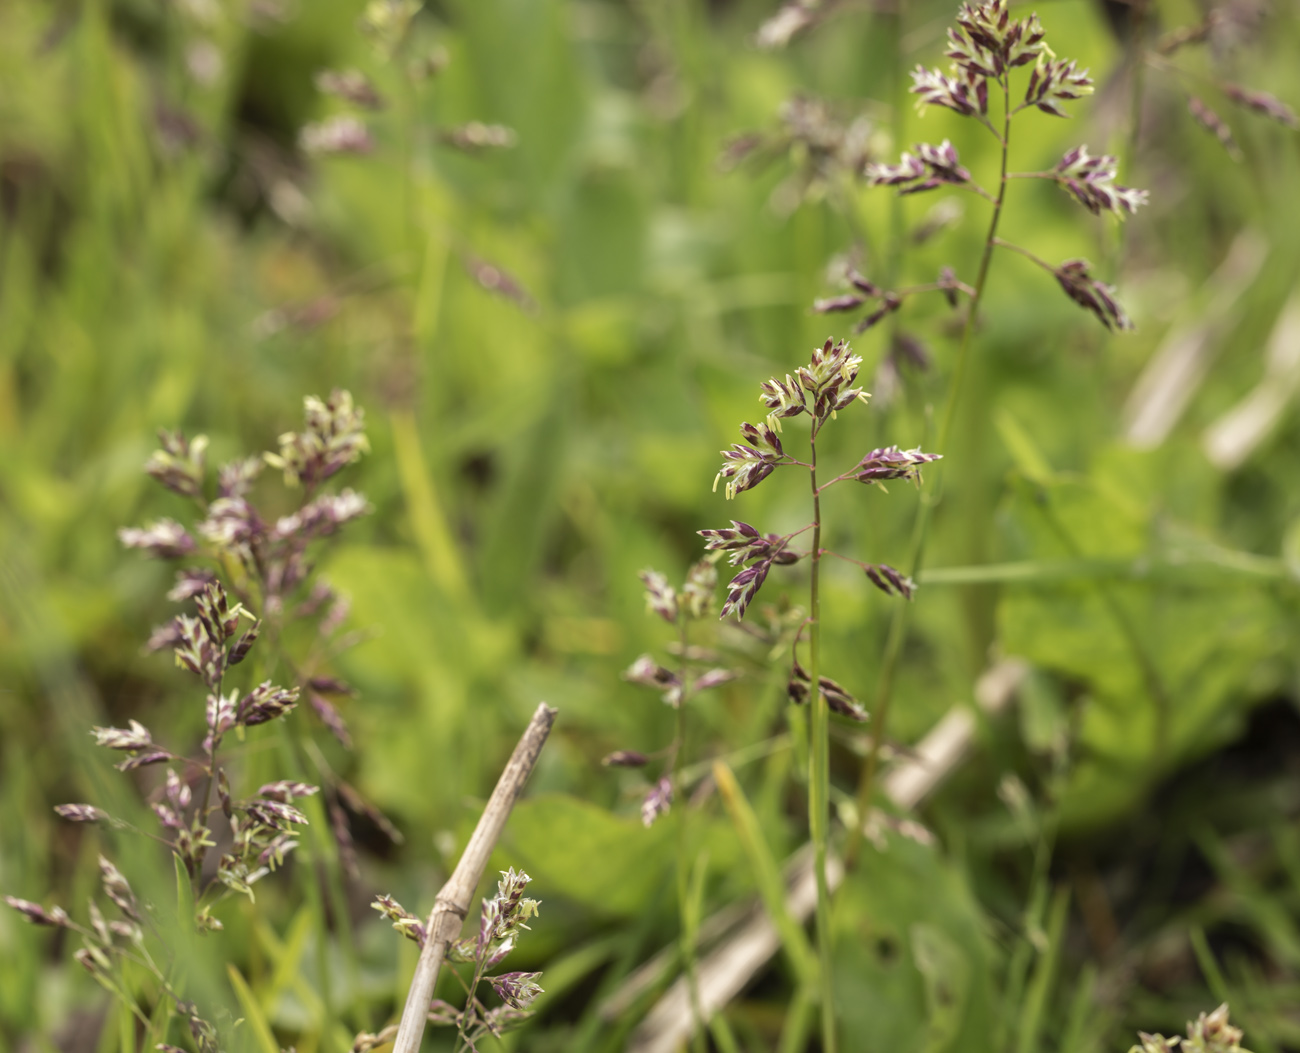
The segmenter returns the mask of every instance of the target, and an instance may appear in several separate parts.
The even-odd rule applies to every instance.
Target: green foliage
[[[406,835],[388,847],[361,808],[346,810],[362,863],[343,900],[296,874],[222,910],[223,933],[193,938],[190,996],[227,1011],[247,1049],[338,1050],[396,1018],[414,959],[361,904],[380,889],[425,913],[527,715],[542,697],[561,710],[556,729],[500,850],[546,904],[517,967],[546,970],[548,992],[516,1049],[620,1049],[657,991],[653,984],[615,1021],[600,1010],[641,963],[676,941],[673,826],[638,822],[642,776],[598,765],[609,750],[669,742],[676,714],[619,676],[636,655],[663,649],[663,623],[644,616],[639,570],[655,565],[676,582],[700,554],[695,531],[733,510],[707,488],[736,423],[760,412],[752,384],[793,368],[841,324],[807,309],[838,289],[827,264],[847,252],[867,276],[927,284],[945,264],[968,277],[980,258],[979,222],[940,222],[958,191],[893,198],[817,166],[808,142],[785,143],[779,108],[795,91],[825,97],[842,124],[865,112],[876,160],[947,137],[979,179],[996,174],[996,144],[953,114],[913,115],[905,71],[937,62],[954,3],[907,3],[905,23],[846,4],[778,52],[750,44],[771,4],[592,0],[453,0],[418,15],[402,61],[388,62],[357,26],[361,3],[238,4],[95,2],[59,7],[23,0],[0,5],[0,685],[0,892],[78,911],[98,885],[99,852],[117,859],[142,903],[176,902],[168,854],[123,833],[63,825],[50,807],[83,799],[147,828],[153,779],[123,780],[87,732],[139,719],[168,741],[198,746],[204,714],[182,698],[183,674],[139,652],[153,625],[173,616],[165,571],[120,550],[117,528],[182,512],[140,473],[158,427],[210,435],[212,463],[275,444],[305,396],[347,387],[367,412],[372,452],[355,472],[376,512],[321,563],[362,635],[338,662],[360,697],[345,702],[357,749],[323,746],[323,760]],[[1299,848],[1290,828],[1296,731],[1300,436],[1287,357],[1266,358],[1300,265],[1295,132],[1223,94],[1212,49],[1188,45],[1145,71],[1142,133],[1124,131],[1126,41],[1194,23],[1200,13],[1172,0],[1132,6],[1149,20],[1113,36],[1097,5],[1077,0],[1040,8],[1045,28],[1117,101],[1071,123],[1028,112],[1012,165],[1046,170],[1076,141],[1125,158],[1124,181],[1152,188],[1152,203],[1120,235],[1041,179],[1013,182],[1003,234],[1053,262],[1086,255],[1120,291],[1139,332],[1110,337],[1027,260],[1007,254],[993,266],[895,684],[888,739],[900,760],[998,658],[1029,662],[1013,716],[980,723],[971,759],[922,808],[935,845],[888,832],[835,895],[835,981],[846,1049],[1123,1049],[1136,1030],[1173,1032],[1225,999],[1257,1052],[1297,1045]],[[735,655],[745,677],[698,698],[687,760],[727,759],[777,861],[799,848],[805,789],[775,641],[720,628],[694,642]],[[132,1037],[90,975],[11,911],[0,915],[0,1047],[113,1049]],[[852,340],[873,402],[859,419],[871,445],[932,441],[957,352],[949,311],[938,296]],[[870,709],[890,613],[856,568],[827,564],[822,583],[824,665]],[[687,844],[702,915],[758,896],[750,859],[705,779]],[[906,568],[915,503],[842,488],[826,495],[829,546]],[[318,70],[358,68],[388,104],[364,116],[376,144],[370,156],[306,156],[295,144],[304,123],[356,111],[313,86]],[[1282,8],[1226,44],[1247,87],[1300,100],[1300,23]],[[1182,334],[1196,344],[1186,401],[1152,449],[1128,441],[1139,376]],[[776,1048],[796,987],[779,958],[720,1018],[742,1048]],[[1239,462],[1208,459],[1205,433],[1260,387],[1283,408]],[[803,526],[805,494],[770,485],[745,495],[747,517],[782,532]],[[832,801],[848,803],[866,744],[845,725],[831,743]],[[444,134],[474,121],[513,128],[513,148],[459,153]],[[336,868],[326,811],[316,804],[299,862]],[[1233,127],[1237,163],[1185,111],[1192,91]],[[727,172],[716,161],[727,139],[756,129],[776,147]],[[925,340],[930,368],[901,365],[890,397],[891,340],[899,331]],[[280,774],[292,746],[269,734],[240,759]],[[1240,232],[1260,238],[1260,263],[1222,271]],[[766,584],[762,602],[800,603],[798,576]],[[440,50],[444,72],[412,86],[404,70]],[[826,432],[826,462],[844,462],[863,442]],[[996,795],[1011,773],[1029,802],[1013,814]]]
[[[995,1050],[992,972],[999,955],[986,934],[981,910],[961,872],[934,847],[891,832],[864,854],[862,865],[837,897],[835,923],[838,936],[835,955],[836,981],[846,1051],[892,1048],[939,1051],[960,1049]]]

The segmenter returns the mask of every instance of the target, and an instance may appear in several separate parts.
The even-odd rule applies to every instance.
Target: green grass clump
[[[215,910],[223,929],[193,940],[186,990],[233,1026],[231,1048],[339,1051],[396,1020],[416,958],[366,907],[379,890],[426,915],[519,731],[541,698],[558,707],[559,721],[493,863],[525,869],[545,907],[510,968],[546,974],[533,1018],[504,1044],[543,1051],[651,1048],[657,1002],[688,960],[705,984],[722,910],[767,901],[790,947],[804,947],[777,906],[777,878],[798,872],[812,797],[825,803],[827,857],[852,863],[823,910],[821,982],[800,950],[770,959],[713,1017],[697,1048],[813,1048],[828,989],[843,1049],[1113,1050],[1228,1002],[1255,1053],[1300,1045],[1300,851],[1293,825],[1300,530],[1295,208],[1299,22],[1282,8],[1252,18],[1148,0],[1114,17],[1086,0],[1040,5],[1050,42],[1098,85],[1069,122],[1027,111],[1008,144],[1008,171],[1052,173],[1073,146],[1121,158],[1119,182],[1150,189],[1150,203],[1124,224],[1083,214],[1061,178],[1010,180],[996,236],[1034,254],[997,254],[974,313],[947,305],[945,267],[973,290],[989,240],[985,202],[951,182],[902,198],[867,185],[868,165],[896,166],[915,143],[950,144],[963,168],[997,195],[1002,145],[951,108],[915,114],[907,70],[941,65],[955,5],[927,0],[893,10],[690,0],[454,0],[436,5],[92,2],[59,9],[24,0],[0,8],[0,794],[0,892],[80,919],[111,858],[143,905],[178,901],[168,850],[104,824],[66,824],[52,806],[85,801],[144,830],[167,789],[149,766],[122,776],[88,731],[141,724],[179,755],[200,755],[206,720],[190,675],[140,647],[172,615],[170,571],[120,549],[118,528],[182,516],[185,498],[159,490],[141,473],[158,428],[208,437],[211,464],[272,449],[305,396],[347,389],[365,409],[370,452],[350,478],[374,510],[311,559],[349,605],[350,646],[331,658],[356,695],[333,697],[353,739],[227,741],[241,766],[287,778],[290,758],[329,773],[338,809],[312,814],[301,859]],[[914,601],[877,602],[860,568],[829,559],[820,567],[818,664],[886,725],[831,721],[812,775],[804,709],[789,701],[790,647],[808,610],[802,567],[769,577],[743,623],[700,621],[664,668],[738,672],[692,698],[685,718],[620,677],[639,655],[663,648],[662,620],[645,617],[640,571],[653,566],[677,583],[703,555],[696,529],[725,522],[732,507],[707,487],[736,422],[756,419],[755,382],[787,374],[831,334],[849,336],[871,404],[818,438],[818,459],[841,466],[890,443],[942,452],[943,500],[891,498],[839,490],[819,547],[860,554],[918,587]],[[10,911],[0,918],[0,1046],[139,1050],[145,1032],[57,942]],[[685,739],[688,749],[662,760],[687,820],[642,826],[639,807],[656,779],[599,758]],[[850,270],[885,290],[932,288],[857,335],[810,306],[850,295]],[[967,747],[922,801],[898,788],[926,733],[946,719]],[[806,493],[770,483],[743,495],[746,519],[783,538],[808,522]],[[1087,258],[1074,300],[1114,287],[1137,331],[1110,334],[1040,270]],[[128,978],[150,1020],[163,1000],[140,969]],[[266,488],[267,520],[296,512],[294,497]],[[925,507],[924,560],[914,560],[918,505]],[[464,1004],[449,974],[438,995]],[[176,1024],[165,1041],[196,1048]]]

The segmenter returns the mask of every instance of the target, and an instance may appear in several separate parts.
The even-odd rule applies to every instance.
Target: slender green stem
[[[995,238],[994,242],[996,246],[1011,250],[1023,256],[1050,273],[1056,274],[1056,268],[1049,263],[1027,249],[1001,238]]]
[[[814,851],[814,868],[816,883],[816,926],[821,992],[822,1028],[822,1047],[825,1053],[836,1053],[835,1017],[832,990],[830,910],[830,893],[826,871],[829,834],[829,730],[828,705],[820,690],[820,575],[822,523],[816,469],[817,461],[816,446],[817,428],[815,422],[810,438],[810,478],[814,515],[811,559],[809,676],[811,687],[811,715],[809,778],[809,805],[810,833]]]
[[[974,287],[975,291],[964,326],[956,364],[937,440],[937,448],[941,452],[947,448],[963,381],[966,373],[974,327],[985,290],[1008,183],[1008,151],[1011,114],[1007,76],[1005,72],[1001,81],[1004,94],[1004,130],[1001,139],[1001,162],[999,186]],[[936,495],[941,492],[942,472],[935,472],[932,487]],[[928,519],[927,505],[922,503],[922,516]],[[913,558],[920,558],[917,551]]]
[[[996,200],[994,196],[975,183],[965,183],[963,184],[954,184],[954,188],[964,190],[982,198],[993,204]]]
[[[1004,129],[1004,134],[999,134],[996,128],[986,116],[981,115],[977,115],[977,120],[994,135],[1005,151],[1007,139]],[[1009,116],[1016,111],[1010,111]]]
[[[782,1027],[777,1053],[798,1053],[805,1049],[812,1019],[812,1010],[817,999],[816,992],[811,990],[806,986],[802,985],[796,988]]]
[[[1153,558],[1141,557],[1112,559],[1092,558],[1049,559],[936,568],[926,571],[918,582],[922,585],[953,586],[988,584],[1034,584],[1105,579],[1142,582],[1169,581],[1187,585],[1193,573],[1205,572],[1294,584],[1297,580],[1283,561],[1237,551],[1214,548],[1189,552],[1175,552]]]
[[[1012,115],[1008,77],[1005,73],[999,82],[1003,90],[1004,110],[999,183],[969,308],[963,328],[956,362],[936,442],[936,452],[946,452],[967,370],[974,328],[985,290],[1008,184],[1009,133]],[[906,632],[906,604],[898,603],[891,619],[871,716],[871,746],[860,778],[856,801],[856,814],[861,818],[849,833],[846,849],[846,865],[852,867],[856,861],[862,838],[862,822],[868,814],[879,761],[880,745],[884,738],[895,674]],[[915,581],[921,570],[931,517],[942,497],[943,485],[942,461],[931,470],[929,485],[922,493],[913,528],[909,574]]]
[[[683,696],[677,706],[671,777],[673,801],[677,812],[676,825],[677,840],[676,863],[676,878],[679,913],[679,950],[687,982],[693,1023],[692,1046],[700,1053],[707,1049],[705,1033],[706,1021],[700,1000],[695,946],[696,934],[690,910],[687,810],[684,791],[683,762],[686,740],[686,693],[683,689]],[[680,648],[679,675],[685,688],[687,670],[687,637],[686,612],[678,611]]]
[[[213,809],[212,800],[213,787],[217,780],[216,765],[217,738],[215,732],[209,736],[204,790],[196,804],[195,809],[201,823],[205,828]],[[224,673],[212,689],[212,694],[219,700],[221,696],[224,680]],[[196,874],[191,877],[197,895],[199,891],[196,886],[200,876]]]

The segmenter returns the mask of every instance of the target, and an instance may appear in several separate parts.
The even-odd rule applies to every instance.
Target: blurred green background
[[[145,841],[60,824],[50,806],[75,799],[131,810],[154,783],[117,774],[86,730],[139,718],[169,741],[198,741],[202,700],[166,656],[140,654],[151,627],[171,616],[169,569],[120,549],[115,530],[183,509],[140,472],[159,426],[210,435],[214,462],[269,448],[300,421],[302,396],[347,387],[366,410],[373,452],[347,477],[376,508],[321,558],[365,638],[338,663],[361,694],[345,704],[356,750],[321,743],[332,764],[406,834],[394,848],[355,815],[362,875],[349,883],[351,924],[303,904],[303,872],[266,880],[256,904],[225,907],[226,932],[193,953],[238,966],[282,1046],[334,1050],[394,1019],[414,957],[365,904],[378,891],[426,912],[516,737],[540,699],[559,707],[559,721],[499,857],[529,871],[544,908],[516,966],[547,970],[539,1016],[506,1045],[535,1050],[621,1049],[648,1002],[611,1023],[600,1002],[676,933],[671,831],[637,822],[642,776],[599,766],[612,748],[659,749],[672,737],[673,712],[619,674],[670,634],[644,607],[637,571],[653,565],[677,581],[701,550],[695,531],[736,518],[787,531],[807,520],[803,485],[779,476],[730,505],[709,489],[720,451],[758,411],[757,386],[852,321],[810,312],[813,299],[839,292],[844,258],[876,281],[930,282],[944,263],[971,281],[988,217],[984,202],[944,191],[901,199],[866,186],[842,165],[846,128],[873,158],[890,161],[913,142],[951,138],[978,179],[996,179],[996,144],[970,121],[912,110],[905,71],[939,64],[951,3],[835,4],[784,49],[754,46],[772,5],[748,0],[444,0],[418,14],[401,57],[388,62],[361,31],[352,0],[88,0],[58,4],[13,0],[0,8],[0,891],[82,911],[104,849],[144,888],[165,863]],[[1037,180],[1013,184],[1002,233],[1052,262],[1085,255],[1116,285],[1139,330],[1113,338],[1022,257],[996,256],[890,716],[891,740],[914,743],[1000,659],[1023,658],[1030,670],[1007,717],[979,723],[977,751],[917,816],[937,838],[871,845],[836,903],[845,1048],[867,1050],[1117,1050],[1228,998],[1253,1050],[1300,1049],[1300,731],[1296,581],[1300,578],[1299,140],[1294,130],[1232,105],[1215,78],[1300,101],[1300,24],[1293,4],[1222,3],[1210,40],[1143,65],[1134,106],[1133,53],[1205,15],[1196,3],[1106,4],[1061,0],[1038,5],[1052,48],[1092,69],[1099,89],[1066,122],[1032,112],[1016,123],[1012,167],[1042,170],[1079,142],[1121,156],[1121,181],[1151,189],[1151,204],[1121,229]],[[957,324],[942,302],[921,299],[854,341],[874,403],[840,415],[822,456],[847,468],[871,446],[932,442],[956,347]],[[26,1051],[120,1049],[130,1035],[57,939],[0,915],[0,1045]],[[770,742],[766,757],[736,767],[778,858],[802,843],[800,764],[785,747],[784,659],[702,698],[692,715],[692,760]],[[827,566],[827,669],[865,700],[872,698],[892,606],[848,566]],[[904,484],[828,496],[829,542],[862,558],[905,566],[917,494]],[[298,145],[303,125],[355,109],[315,89],[319,70],[360,68],[382,96],[366,156],[309,156]],[[695,826],[707,851],[706,911],[753,894],[748,865],[717,799],[703,799]],[[726,1013],[744,1049],[775,1049],[792,986],[779,958]],[[851,796],[861,763],[861,729],[836,728],[834,782]],[[453,131],[476,121],[513,129],[510,149],[460,149]],[[1190,92],[1232,124],[1236,159],[1186,112]],[[890,342],[901,331],[926,342],[929,366],[898,365]],[[799,570],[770,578],[763,600],[801,602]],[[726,143],[751,132],[766,137],[749,161],[720,164]],[[433,56],[446,67],[426,81],[407,76],[407,64]],[[790,117],[793,97],[826,101],[802,126]]]

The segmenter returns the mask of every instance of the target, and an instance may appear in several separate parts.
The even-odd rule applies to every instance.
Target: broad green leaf
[[[858,867],[846,878],[835,898],[835,997],[845,1051],[906,1050],[960,1050],[964,1053],[994,1053],[988,1042],[992,1032],[992,970],[997,959],[986,935],[986,921],[959,869],[935,848],[889,832],[879,846],[865,843]]]
[[[615,816],[591,803],[564,795],[547,795],[519,802],[514,809],[499,853],[533,877],[532,891],[545,901],[547,895],[557,894],[568,898],[599,915],[629,916],[644,908],[663,883],[669,881],[675,842],[670,819],[664,818],[646,830],[636,818]]]
[[[924,980],[928,1020],[921,1048],[928,1053],[934,1053],[951,1048],[961,1029],[970,995],[970,963],[960,948],[939,928],[919,921],[909,928],[910,942],[915,963]]]
[[[671,886],[676,839],[672,812],[647,829],[636,818],[617,816],[593,804],[568,795],[548,794],[517,803],[495,858],[526,870],[533,879],[531,890],[544,901],[548,895],[561,895],[597,915],[627,917],[647,908],[665,885]],[[735,833],[725,821],[693,815],[689,827],[693,845],[708,846],[712,868],[730,871],[740,856]]]

